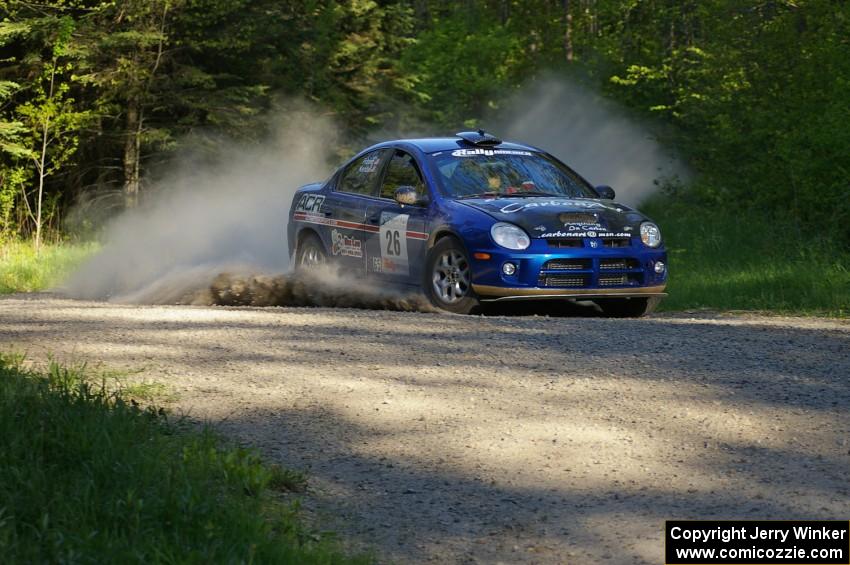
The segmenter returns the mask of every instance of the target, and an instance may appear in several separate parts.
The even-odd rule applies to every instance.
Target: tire
[[[459,314],[468,314],[479,308],[479,302],[472,288],[472,276],[470,263],[466,251],[458,241],[450,236],[440,240],[429,252],[427,257],[423,283],[424,294],[435,308]]]
[[[660,303],[661,297],[651,297],[645,298],[635,297],[633,298],[623,298],[601,299],[597,300],[596,302],[606,316],[618,318],[633,318],[642,317],[652,313]]]
[[[327,263],[327,254],[321,241],[318,236],[313,233],[310,233],[301,238],[297,247],[295,266],[295,272],[300,273],[304,273],[314,270],[318,267]]]

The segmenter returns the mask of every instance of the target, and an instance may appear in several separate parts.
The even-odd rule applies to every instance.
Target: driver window
[[[413,186],[421,199],[426,196],[425,186],[420,172],[413,157],[409,154],[402,151],[396,151],[388,164],[382,187],[380,197],[394,200],[395,191],[401,186]]]
[[[350,165],[344,174],[338,186],[339,191],[371,196],[375,195],[380,168],[382,162],[383,150],[378,150],[365,155]]]

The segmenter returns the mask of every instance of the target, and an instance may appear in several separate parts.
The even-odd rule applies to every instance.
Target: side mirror
[[[598,193],[600,198],[604,199],[613,200],[615,197],[615,192],[613,188],[609,186],[605,185],[601,185],[595,187],[596,192]]]
[[[420,199],[419,195],[414,187],[405,185],[397,188],[394,194],[394,197],[397,202],[402,205],[420,205],[424,203],[422,198]]]

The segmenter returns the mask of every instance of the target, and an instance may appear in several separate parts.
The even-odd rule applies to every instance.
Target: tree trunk
[[[126,208],[134,208],[138,203],[140,162],[140,149],[141,123],[140,106],[138,98],[133,98],[128,101],[126,124],[127,135],[125,142],[123,164],[125,204]]]
[[[573,62],[574,58],[573,35],[573,18],[570,0],[563,0],[563,6],[565,22],[564,45],[566,60],[569,63]]]
[[[43,126],[43,130],[42,145],[39,163],[37,167],[39,180],[35,224],[36,231],[35,236],[35,250],[37,257],[40,253],[42,224],[42,208],[45,172],[46,153],[47,153],[49,127],[49,120],[45,119]]]
[[[416,19],[418,23],[424,26],[429,26],[431,22],[429,6],[427,0],[414,0],[414,10]]]
[[[39,159],[36,163],[39,181],[37,200],[37,207],[35,219],[36,228],[35,241],[35,249],[37,257],[40,253],[42,225],[42,208],[44,185],[44,181],[46,174],[45,168],[50,128],[50,120],[49,116],[45,116],[43,123],[42,140],[42,145]],[[54,59],[50,77],[50,85],[47,100],[51,102],[53,97],[57,62]]]

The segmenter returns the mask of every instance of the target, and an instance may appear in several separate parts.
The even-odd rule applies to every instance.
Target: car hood
[[[609,200],[581,198],[537,197],[523,198],[482,198],[461,200],[457,202],[485,212],[499,221],[508,222],[522,227],[532,238],[586,237],[588,232],[596,232],[589,237],[612,235],[623,237],[638,233],[640,223],[646,220],[645,216],[625,206]]]

